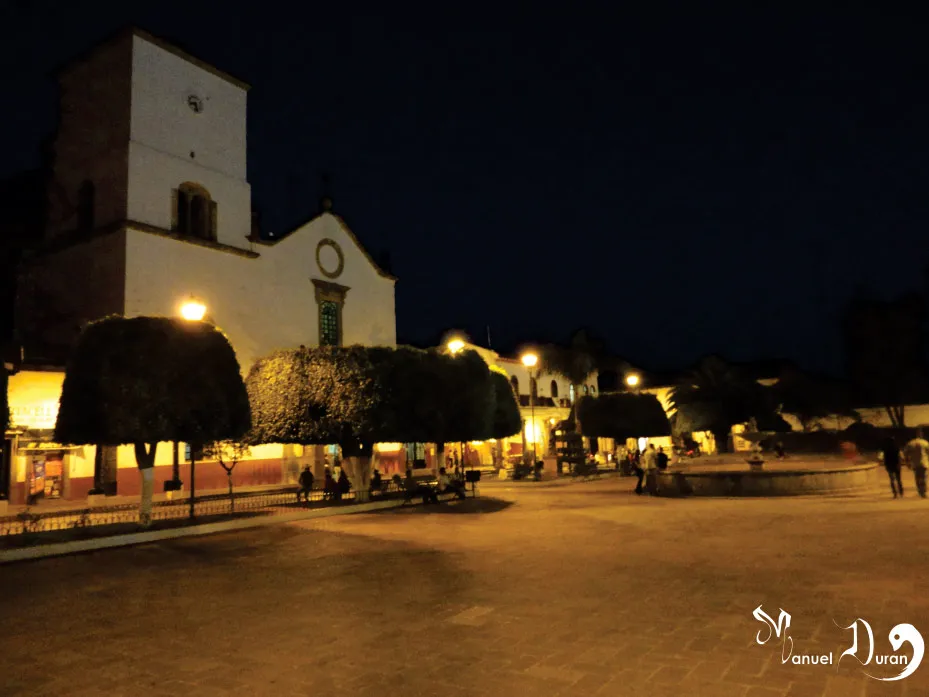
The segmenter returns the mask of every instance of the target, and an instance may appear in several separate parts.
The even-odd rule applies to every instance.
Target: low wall
[[[831,468],[799,468],[750,471],[746,468],[727,468],[714,471],[666,471],[658,474],[658,495],[676,497],[685,496],[729,497],[740,496],[756,496],[760,497],[826,494],[849,492],[869,488],[878,482],[879,466],[875,462]]]

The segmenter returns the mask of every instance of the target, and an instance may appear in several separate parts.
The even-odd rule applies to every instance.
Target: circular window
[[[322,274],[328,278],[336,278],[341,275],[344,268],[344,257],[341,249],[337,243],[330,239],[326,238],[319,242],[316,249],[316,259],[317,265]]]

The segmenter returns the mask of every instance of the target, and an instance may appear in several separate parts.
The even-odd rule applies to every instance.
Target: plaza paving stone
[[[627,479],[607,479],[554,488],[486,487],[484,496],[464,503],[340,517],[0,567],[0,695],[301,695],[508,696],[717,695],[728,697],[874,696],[929,697],[929,664],[901,682],[880,682],[866,677],[854,659],[846,657],[839,666],[781,665],[779,642],[758,646],[754,635],[764,626],[751,617],[759,603],[775,620],[780,607],[791,613],[795,653],[842,653],[852,633],[841,628],[860,616],[872,623],[879,652],[890,653],[887,633],[898,622],[912,623],[929,639],[929,502],[912,498],[894,501],[884,494],[832,499],[678,500],[635,497]],[[875,675],[892,674],[892,668],[872,665]]]

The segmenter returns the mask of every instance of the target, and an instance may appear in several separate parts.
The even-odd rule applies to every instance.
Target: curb
[[[205,535],[303,520],[367,512],[399,507],[403,505],[404,500],[390,500],[370,502],[337,508],[324,508],[286,514],[202,524],[183,528],[150,531],[22,548],[0,551],[0,565],[21,561],[41,559],[84,552],[138,545],[164,540]]]

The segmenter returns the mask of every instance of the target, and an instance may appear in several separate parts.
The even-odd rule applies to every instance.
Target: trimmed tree
[[[805,432],[816,430],[822,421],[831,418],[843,417],[858,421],[860,416],[852,406],[853,400],[850,387],[841,381],[826,377],[813,375],[794,369],[789,369],[782,372],[777,383],[767,388],[780,411],[795,416]]]
[[[225,336],[210,324],[163,317],[109,317],[89,324],[79,337],[70,357],[63,385],[55,434],[56,441],[70,444],[133,445],[141,478],[140,522],[147,526],[151,522],[154,464],[158,442],[181,441],[197,445],[219,440],[240,438],[250,427],[249,402],[235,353]]]
[[[733,425],[745,423],[753,418],[765,420],[774,412],[774,406],[768,394],[760,384],[735,366],[730,365],[717,356],[709,356],[701,361],[697,367],[677,385],[671,391],[670,406],[675,412],[675,429],[684,432],[708,430],[713,433],[718,451],[722,453],[728,450],[729,437]]]
[[[215,459],[227,475],[231,512],[234,512],[234,501],[233,472],[238,462],[250,455],[250,448],[245,444],[235,440],[224,440],[220,441],[214,441],[206,445],[203,450],[202,457],[207,460]]]
[[[604,393],[596,397],[584,396],[578,402],[577,409],[583,429],[583,435],[593,438],[603,437],[623,441],[630,438],[668,436],[671,432],[669,421],[663,407],[655,395],[637,393],[620,392],[616,393]]]
[[[453,356],[406,347],[374,347],[350,346],[279,351],[256,362],[246,379],[253,415],[253,428],[248,438],[251,444],[276,443],[308,445],[337,444],[342,448],[344,468],[360,501],[368,494],[373,446],[376,442],[430,442],[441,444],[450,441],[489,438],[492,429],[494,396],[489,370],[477,354],[470,352]]]
[[[929,365],[926,348],[926,327],[927,309],[925,300],[920,294],[912,292],[889,301],[857,297],[848,304],[843,320],[847,374],[868,406],[884,407],[894,428],[903,428],[906,424],[906,405],[923,404],[929,395]]]
[[[489,437],[497,440],[506,438],[520,432],[522,426],[520,409],[516,401],[515,395],[506,373],[499,368],[491,367],[491,378],[495,399],[491,431]]]
[[[11,416],[9,408],[8,391],[8,375],[5,368],[0,368],[0,424],[5,432],[10,426]]]
[[[573,388],[576,403],[582,395],[582,387],[597,370],[603,354],[603,347],[600,342],[591,338],[584,329],[577,331],[572,337],[568,346],[549,345],[544,347],[541,352],[538,374],[550,374],[560,376],[569,381]],[[576,429],[580,434],[582,419],[579,415],[575,415],[574,424]]]
[[[490,366],[492,384],[494,388],[495,404],[492,428],[490,437],[497,440],[494,446],[494,466],[499,467],[503,460],[503,447],[502,440],[520,432],[522,428],[522,418],[514,390],[506,372],[497,366]]]
[[[466,350],[453,355],[437,353],[441,361],[440,375],[441,393],[434,396],[438,419],[434,424],[437,428],[429,442],[436,442],[438,454],[436,468],[444,467],[444,443],[449,442],[465,443],[472,440],[486,440],[492,436],[496,403],[496,392],[489,368],[484,360],[474,350]]]

